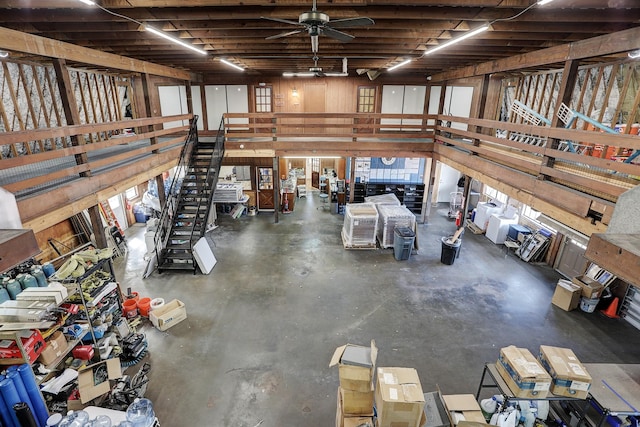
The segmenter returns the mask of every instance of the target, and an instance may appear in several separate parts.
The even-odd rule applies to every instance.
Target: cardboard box
[[[364,416],[352,415],[344,414],[342,404],[342,399],[341,388],[339,388],[337,395],[336,427],[358,427],[362,425],[369,427],[373,427],[373,417],[369,416]]]
[[[67,343],[66,339],[64,335],[61,331],[56,331],[46,343],[46,345],[44,349],[40,355],[39,360],[42,364],[47,365],[53,362],[59,357],[66,352],[67,348]]]
[[[330,362],[330,368],[338,364],[340,387],[346,390],[350,390],[362,392],[370,392],[373,388],[373,381],[375,369],[375,364],[377,356],[377,349],[372,339],[370,347],[348,344],[339,347],[335,350]]]
[[[186,308],[184,303],[176,299],[174,299],[163,306],[152,310],[149,314],[149,319],[155,327],[161,331],[164,331],[172,327],[187,318]]]
[[[556,395],[582,399],[586,399],[588,394],[592,379],[588,372],[575,355],[571,349],[547,346],[540,346],[539,361],[551,376],[552,380],[550,391]]]
[[[122,375],[119,358],[113,358],[88,366],[78,372],[78,386],[81,404],[84,404],[104,394],[108,393],[111,389],[110,381],[122,377]]]
[[[529,350],[512,346],[501,348],[499,357],[496,367],[498,371],[509,387],[514,397],[523,398],[533,398],[540,399],[548,396],[551,383],[551,377],[532,354]]]
[[[412,368],[377,368],[377,384],[375,398],[379,427],[418,427],[425,422],[423,409],[425,404],[424,396],[418,375],[416,370]]]
[[[560,279],[557,284],[551,303],[566,311],[571,311],[575,309],[579,306],[582,292],[582,288],[564,279]]]
[[[444,395],[442,396],[445,406],[450,418],[451,425],[459,425],[458,420],[462,421],[463,420],[474,422],[479,422],[485,424],[486,420],[478,403],[473,394],[460,394],[456,395]]]
[[[578,276],[572,278],[572,283],[581,287],[582,291],[582,296],[589,298],[597,298],[601,296],[604,289],[604,286],[599,282],[589,277],[585,276]]]
[[[15,340],[7,339],[0,340],[0,364],[5,365],[11,364],[32,363],[36,360],[45,348],[45,342],[40,333],[36,328],[35,330],[24,330],[16,332],[16,337],[20,339],[28,360],[25,360]]]
[[[374,393],[373,389],[367,392],[362,392],[344,389],[339,386],[339,391],[343,416],[344,415],[359,416],[373,416],[374,414],[373,408],[374,400]]]

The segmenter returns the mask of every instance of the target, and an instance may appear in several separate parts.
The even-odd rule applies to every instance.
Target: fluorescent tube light
[[[536,5],[540,6],[545,5],[553,1],[554,0],[538,0],[536,4]]]
[[[315,75],[315,73],[311,72],[283,72],[283,77],[314,77]]]
[[[245,69],[242,67],[228,61],[224,59],[220,59],[220,61],[226,65],[227,65],[240,71],[244,71]]]
[[[89,0],[78,0],[81,2],[87,5],[94,6],[97,4],[93,1]]]
[[[196,52],[203,55],[209,54],[204,50],[198,48],[192,45],[172,36],[161,30],[159,30],[146,24],[143,25],[145,30],[181,46],[187,48]]]
[[[409,64],[412,60],[413,59],[407,59],[407,60],[387,68],[387,71],[392,71],[405,65]]]
[[[491,27],[487,23],[487,25],[482,26],[464,34],[464,35],[458,37],[440,45],[430,49],[426,51],[423,55],[424,56],[428,55],[445,48],[457,43],[474,36],[487,30]]]

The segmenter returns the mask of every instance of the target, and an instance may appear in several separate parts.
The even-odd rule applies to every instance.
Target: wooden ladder
[[[100,210],[104,218],[109,226],[116,226],[121,235],[124,236],[124,232],[119,223],[108,202],[104,201],[99,203]]]

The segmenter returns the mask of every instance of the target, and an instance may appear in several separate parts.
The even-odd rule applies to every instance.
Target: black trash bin
[[[410,256],[414,243],[415,235],[414,231],[407,227],[396,227],[394,230],[394,256],[396,260],[408,260]]]
[[[442,242],[441,263],[446,265],[450,265],[454,264],[455,259],[457,255],[461,244],[461,240],[457,239],[455,243],[450,242],[451,236],[447,237],[442,237]]]

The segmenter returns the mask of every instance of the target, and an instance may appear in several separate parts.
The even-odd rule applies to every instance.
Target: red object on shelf
[[[44,349],[46,345],[44,340],[39,330],[22,331],[17,334],[22,343],[25,352],[28,357],[27,363],[32,363],[37,359]],[[17,359],[23,359],[23,356],[15,340],[5,339],[0,341],[0,358],[5,359],[16,359],[16,363],[21,361]]]
[[[94,348],[90,345],[82,345],[75,347],[72,352],[74,358],[85,360],[89,360],[93,357],[94,353]]]

